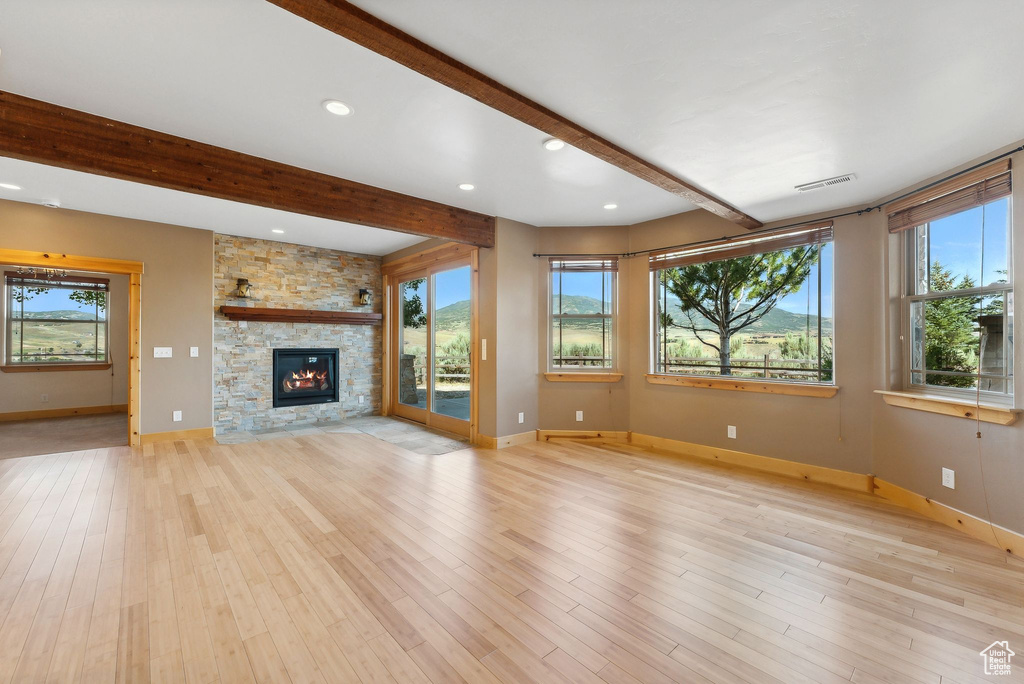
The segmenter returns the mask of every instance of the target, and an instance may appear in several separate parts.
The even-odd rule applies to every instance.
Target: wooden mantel
[[[237,321],[313,323],[368,325],[380,322],[383,314],[377,313],[271,308],[232,306],[221,306],[219,311],[230,320]]]

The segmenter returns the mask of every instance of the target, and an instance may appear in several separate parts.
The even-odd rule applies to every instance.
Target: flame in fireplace
[[[286,392],[301,390],[319,389],[324,390],[328,389],[329,383],[327,379],[328,371],[319,372],[308,370],[296,373],[292,372],[289,378],[285,378],[282,383],[283,387]]]

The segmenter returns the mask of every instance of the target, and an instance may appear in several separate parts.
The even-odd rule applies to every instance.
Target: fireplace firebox
[[[273,349],[273,407],[284,407],[333,402],[339,402],[339,385],[337,375],[339,349]]]

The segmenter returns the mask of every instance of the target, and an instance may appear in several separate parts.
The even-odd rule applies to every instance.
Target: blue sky
[[[31,299],[25,302],[24,310],[28,312],[40,312],[64,310],[83,311],[91,314],[95,310],[92,305],[84,306],[67,298],[70,291],[61,289],[52,289],[45,293],[39,294],[31,294]]]
[[[440,309],[456,302],[468,300],[470,296],[470,266],[459,268],[441,272],[434,275],[434,293],[436,309]],[[424,282],[415,292],[419,294],[426,306],[426,286]]]
[[[1009,197],[985,205],[932,222],[930,226],[930,263],[938,261],[953,273],[956,281],[965,275],[969,276],[976,286],[992,284],[1005,277],[998,271],[1007,269],[1007,245]]]

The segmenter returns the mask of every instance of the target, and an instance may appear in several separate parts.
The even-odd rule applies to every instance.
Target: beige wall
[[[75,255],[142,261],[146,265],[142,283],[142,349],[141,428],[144,433],[212,427],[212,329],[213,233],[181,227],[6,201],[0,201],[0,247],[12,249],[61,252]],[[172,346],[172,359],[153,359],[153,346]],[[182,422],[171,422],[174,409],[183,411]],[[189,358],[189,346],[199,346],[199,358]]]
[[[61,371],[34,373],[0,373],[0,413],[116,405],[127,405],[128,341],[128,277],[124,275],[110,275],[108,311],[109,357],[113,365],[110,370],[72,371]],[[6,293],[0,300],[0,321],[6,320],[7,297]],[[15,266],[0,266],[0,272],[14,270]],[[77,272],[68,272],[73,275],[89,275]],[[45,394],[49,399],[44,403],[41,398]],[[2,358],[7,358],[6,346]]]
[[[495,407],[496,415],[495,432],[486,434],[504,436],[536,429],[539,425],[537,385],[538,379],[538,330],[539,286],[536,271],[537,227],[499,218],[496,227],[496,273],[495,308],[497,314],[494,341],[488,348],[489,359],[494,359],[496,382]],[[524,423],[518,423],[518,412],[524,413]],[[481,302],[482,307],[490,306],[488,299]]]

